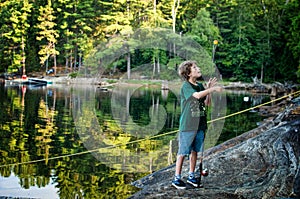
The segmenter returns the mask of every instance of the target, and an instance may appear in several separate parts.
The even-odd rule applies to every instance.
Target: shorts
[[[183,156],[189,155],[192,151],[199,152],[200,152],[202,145],[204,141],[204,131],[202,130],[198,130],[200,131],[193,131],[179,132],[178,141],[179,145],[178,154],[176,155],[185,155]]]

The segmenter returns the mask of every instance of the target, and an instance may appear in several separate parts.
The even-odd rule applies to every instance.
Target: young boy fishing
[[[175,176],[174,180],[172,181],[172,185],[178,189],[185,189],[186,187],[185,181],[184,183],[181,177],[182,167],[185,156],[189,156],[189,173],[188,177],[187,182],[188,183],[195,187],[199,186],[198,180],[195,176],[195,170],[197,158],[197,153],[200,152],[203,142],[204,142],[205,132],[207,128],[207,122],[205,106],[208,106],[210,103],[210,93],[215,92],[215,91],[219,92],[223,89],[215,84],[217,84],[217,78],[210,78],[205,88],[201,83],[196,80],[202,76],[201,72],[195,61],[186,61],[179,65],[179,75],[183,78],[184,82],[182,85],[180,92],[181,106],[181,114],[180,119],[178,140],[179,146],[177,156]]]

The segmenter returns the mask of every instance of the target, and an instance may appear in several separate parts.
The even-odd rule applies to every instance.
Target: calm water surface
[[[0,196],[40,198],[126,198],[139,190],[130,185],[131,182],[151,173],[174,163],[177,151],[176,130],[178,125],[180,109],[177,90],[163,91],[159,89],[144,87],[137,88],[119,87],[112,92],[89,86],[58,86],[54,85],[46,87],[13,87],[0,85]],[[263,119],[255,112],[247,112],[237,116],[228,118],[217,123],[210,123],[206,144],[206,148],[210,147],[236,136],[246,131],[256,127],[256,123]],[[253,95],[243,92],[225,92],[216,98],[222,98],[226,100],[214,105],[208,112],[211,120],[223,115],[227,115],[253,106],[269,100],[268,96],[258,95]],[[158,135],[174,131],[172,133],[162,136]]]

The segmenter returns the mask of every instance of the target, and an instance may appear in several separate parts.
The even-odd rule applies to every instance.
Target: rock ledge
[[[205,198],[209,199],[214,198],[226,199],[243,198],[251,199],[264,198],[300,198],[300,164],[299,160],[300,156],[300,98],[298,97],[287,104],[285,110],[279,113],[273,118],[269,120],[257,128],[222,144],[205,151],[204,165],[208,168],[210,173],[208,177],[203,178],[204,188],[195,188],[189,187],[185,190],[177,190],[171,186],[171,181],[173,177],[175,169],[175,165],[173,165],[158,171],[132,183],[135,186],[141,188],[141,190],[129,198],[135,199],[140,198]],[[188,163],[186,160],[183,167],[183,174],[187,173]]]

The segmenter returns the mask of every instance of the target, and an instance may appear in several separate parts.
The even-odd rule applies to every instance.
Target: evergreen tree
[[[260,63],[257,62],[258,58],[255,57],[255,52],[261,48],[256,49],[257,44],[256,43],[257,38],[256,34],[255,21],[251,13],[251,4],[247,1],[241,0],[237,0],[235,4],[232,6],[232,10],[229,21],[230,23],[231,34],[226,36],[226,51],[228,52],[228,56],[224,56],[224,64],[226,68],[231,68],[232,80],[236,80],[251,81],[251,77],[258,76],[260,73]]]
[[[58,59],[65,60],[65,66],[72,70],[77,67],[81,67],[83,58],[87,54],[88,54],[93,44],[93,32],[96,28],[96,22],[94,22],[95,17],[95,10],[94,6],[98,6],[91,0],[83,0],[77,1],[63,0],[54,4],[54,8],[56,9],[56,15],[58,16],[57,23],[58,29],[61,36],[59,40],[60,46],[60,50],[64,54]]]
[[[206,2],[202,0],[182,0],[180,1],[181,7],[182,8],[178,10],[177,29],[178,32],[187,33],[185,32],[190,32],[192,27],[191,27],[193,19],[195,19],[199,11],[203,8],[207,8],[207,2]]]
[[[138,65],[151,62],[149,69],[155,72],[153,77],[157,75],[165,65],[173,69],[182,60],[175,55],[179,53],[191,52],[191,48],[182,45],[178,38],[183,35],[195,40],[210,53],[214,51],[216,64],[223,76],[234,80],[251,81],[251,77],[258,76],[263,82],[297,80],[296,72],[300,73],[299,64],[299,13],[299,2],[295,0],[286,1],[270,0],[266,1],[256,0],[252,1],[240,0],[146,0],[143,1],[133,0],[61,0],[57,1],[27,0],[5,0],[0,2],[0,63],[0,71],[20,71],[22,67],[28,71],[40,70],[39,64],[47,66],[48,60],[54,65],[65,65],[69,71],[81,66],[88,58],[93,48],[104,41],[109,41],[102,54],[101,61],[108,60],[104,55],[114,54],[118,48],[122,56],[118,57],[112,64],[104,65],[102,69],[127,71],[130,75],[130,70]],[[132,38],[132,34],[141,28],[160,28],[158,27],[168,28],[179,35],[169,35],[174,39],[160,42],[168,52],[163,52],[159,49],[142,49],[136,50],[134,46],[139,46],[140,39]],[[213,42],[216,38],[219,42],[215,52]],[[209,12],[204,12],[202,8]]]
[[[8,71],[20,71],[22,66],[22,73],[25,74],[25,47],[27,39],[27,31],[30,25],[27,19],[30,14],[32,6],[27,0],[22,1],[16,0],[14,1],[6,1],[0,4],[1,10],[1,18],[4,20],[1,20],[1,27],[0,31],[2,36],[1,38],[2,56],[0,56],[4,63],[9,64]]]
[[[300,5],[299,1],[287,1],[283,8],[281,13],[282,27],[282,31],[280,32],[286,33],[280,37],[284,37],[286,39],[287,43],[283,50],[282,57],[280,57],[282,61],[282,67],[278,67],[279,69],[279,73],[283,76],[288,80],[292,80],[300,82],[300,58],[299,60],[300,54],[300,12],[299,14]]]
[[[191,25],[189,25],[191,28],[190,34],[193,35],[195,40],[203,47],[208,51],[211,52],[212,47],[214,39],[215,40],[220,40],[220,36],[218,28],[215,26],[211,18],[210,19],[210,14],[205,8],[201,8],[203,9],[200,9],[196,16],[192,21]]]
[[[60,53],[57,51],[55,46],[57,42],[57,39],[59,35],[57,30],[55,29],[56,23],[54,22],[55,18],[56,17],[52,14],[54,13],[52,6],[51,0],[48,0],[48,4],[46,6],[42,6],[39,8],[40,16],[39,15],[38,20],[40,23],[35,27],[40,30],[39,31],[36,38],[38,41],[42,41],[40,47],[40,49],[38,53],[40,58],[40,62],[42,65],[46,64],[46,72],[48,69],[48,63],[49,57],[54,57],[54,61],[56,56],[56,55]],[[56,63],[54,62],[54,66],[56,66]],[[56,73],[56,69],[55,67],[55,71]]]

